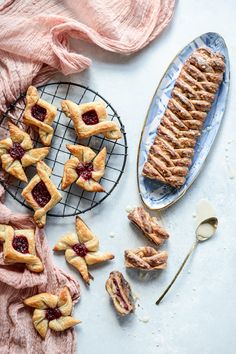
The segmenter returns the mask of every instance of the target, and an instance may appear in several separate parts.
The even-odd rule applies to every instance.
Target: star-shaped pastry
[[[40,98],[37,90],[34,86],[30,86],[27,91],[26,98],[26,105],[23,118],[24,123],[31,126],[38,131],[39,137],[41,141],[44,145],[49,146],[51,142],[53,136],[54,130],[51,126],[57,113],[57,108],[51,104]]]
[[[45,158],[49,152],[49,147],[37,148],[33,148],[33,143],[30,137],[26,132],[22,130],[12,123],[8,122],[9,131],[10,137],[0,141],[0,156],[2,164],[2,168],[7,172],[20,180],[24,182],[28,182],[27,176],[24,171],[24,168],[33,164]]]
[[[34,209],[35,213],[34,214],[34,219],[39,228],[45,227],[46,219],[46,213],[58,203],[62,198],[61,194],[59,192],[56,187],[50,179],[51,172],[52,172],[50,168],[42,161],[41,161],[36,164],[37,173],[31,180],[27,186],[22,190],[22,195],[30,206]]]
[[[87,191],[92,192],[104,192],[104,189],[98,182],[104,174],[105,170],[106,150],[105,146],[97,155],[91,148],[80,145],[73,145],[67,144],[67,149],[71,152],[73,156],[66,162],[64,168],[64,172],[61,186],[63,190],[75,182],[78,186]]]
[[[76,219],[76,234],[74,233],[67,234],[60,238],[54,248],[54,251],[65,251],[65,257],[68,263],[74,266],[80,273],[85,282],[88,284],[90,283],[90,278],[93,279],[88,270],[88,266],[110,260],[114,258],[114,255],[110,253],[102,253],[98,251],[99,247],[99,242],[97,238],[83,221],[77,216]]]
[[[47,293],[41,293],[34,296],[28,298],[24,300],[24,304],[31,307],[35,308],[32,319],[33,320],[33,324],[38,333],[44,338],[47,334],[48,328],[55,331],[63,331],[81,322],[71,317],[72,307],[72,301],[70,293],[67,287],[64,287],[61,291],[58,296]]]
[[[10,264],[21,263],[26,264],[26,266],[30,271],[39,273],[43,271],[44,267],[40,259],[36,254],[35,243],[35,233],[33,229],[22,229],[14,230],[10,225],[0,224],[0,239],[3,243],[3,250],[4,260],[6,264]]]
[[[116,140],[121,138],[122,136],[121,132],[117,124],[113,121],[108,120],[108,115],[104,103],[100,102],[92,102],[78,105],[73,102],[69,100],[65,100],[61,102],[63,112],[70,118],[73,120],[75,131],[80,139],[87,138],[94,135],[103,134],[105,138],[110,139]]]

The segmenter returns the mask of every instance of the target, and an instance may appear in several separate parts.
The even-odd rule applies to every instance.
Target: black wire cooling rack
[[[51,216],[73,216],[85,212],[94,208],[107,198],[118,184],[125,167],[127,156],[127,140],[124,126],[121,121],[119,116],[109,102],[96,92],[88,87],[79,84],[68,82],[56,82],[37,87],[41,98],[51,103],[57,107],[58,112],[53,124],[54,130],[54,134],[49,155],[45,158],[44,162],[52,168],[52,174],[51,179],[63,196],[62,200],[47,214]],[[66,148],[67,143],[74,144],[79,144],[90,147],[96,152],[100,151],[105,145],[107,149],[107,154],[105,174],[100,181],[106,192],[100,193],[95,193],[87,192],[79,188],[76,184],[72,184],[67,190],[62,191],[61,186],[61,180],[63,175],[64,163],[70,158],[71,154]],[[122,139],[117,141],[107,139],[100,135],[78,140],[71,120],[65,116],[61,109],[61,101],[65,99],[69,99],[79,104],[98,100],[104,102],[107,108],[108,115],[110,120],[114,120],[120,127],[123,135]],[[35,147],[42,146],[30,127],[25,127],[22,122],[22,117],[25,106],[25,94],[22,94],[15,102],[11,104],[4,114],[0,118],[0,128],[8,131],[6,122],[10,119],[14,123],[21,127],[25,128],[31,134]],[[21,195],[21,193],[26,184],[15,179],[9,175],[2,183],[9,194],[22,205],[30,209]],[[35,166],[30,166],[26,170],[29,181],[36,172]]]

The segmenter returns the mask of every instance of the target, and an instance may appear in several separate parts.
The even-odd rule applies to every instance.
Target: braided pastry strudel
[[[45,338],[46,335],[49,328],[55,331],[60,332],[72,327],[81,322],[81,321],[74,318],[71,315],[73,305],[70,293],[67,287],[64,287],[61,291],[58,296],[48,293],[41,293],[28,298],[24,300],[24,304],[33,308],[34,308],[33,316],[32,318],[34,327],[41,336],[41,337]]]
[[[73,120],[75,131],[80,139],[87,138],[94,135],[103,134],[105,138],[114,140],[121,139],[122,135],[118,126],[114,121],[109,121],[107,112],[105,106],[102,102],[94,102],[82,104],[78,105],[73,102],[69,100],[64,100],[61,105],[63,111],[67,116]]]
[[[166,268],[168,255],[166,251],[156,251],[153,247],[145,246],[144,247],[140,247],[135,249],[127,250],[125,252],[125,265],[127,268],[131,268],[147,270],[151,270],[162,269]]]
[[[40,140],[46,146],[50,146],[53,135],[54,130],[51,126],[57,113],[57,108],[51,104],[40,98],[37,90],[34,86],[30,86],[27,91],[26,98],[26,107],[24,113],[24,117],[23,119],[24,123],[31,126],[38,131]]]
[[[216,53],[208,49],[201,48],[194,51],[192,55],[186,61],[175,83],[172,93],[172,98],[169,100],[168,105],[157,131],[156,137],[150,150],[142,171],[143,175],[151,179],[154,179],[177,188],[181,187],[185,182],[192,159],[196,142],[201,132],[201,128],[215,98],[219,87],[223,79],[223,75],[225,67],[224,57],[220,53]]]
[[[134,301],[129,283],[126,280],[121,272],[117,271],[112,271],[114,272],[111,272],[108,279],[107,280],[105,285],[106,289],[112,300],[115,308],[119,315],[124,316],[125,316],[134,310]]]
[[[26,266],[30,271],[38,273],[43,271],[44,267],[40,259],[36,254],[35,243],[35,233],[33,229],[22,229],[14,230],[10,225],[0,224],[0,239],[3,243],[3,250],[4,260],[8,264],[22,263],[26,265]]]
[[[128,219],[139,228],[142,232],[147,238],[158,246],[162,245],[164,242],[169,236],[169,235],[166,230],[157,223],[157,218],[153,217],[147,212],[145,211],[143,207],[135,207],[128,215]]]

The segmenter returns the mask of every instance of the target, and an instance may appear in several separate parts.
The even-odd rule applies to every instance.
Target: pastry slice
[[[134,301],[132,296],[131,289],[129,284],[125,279],[121,272],[117,271],[112,271],[114,272],[111,272],[105,286],[107,291],[111,298],[113,302],[113,304],[117,312],[120,316],[125,316],[131,312],[134,311]]]
[[[14,230],[10,225],[0,224],[0,239],[3,243],[3,250],[4,260],[7,264],[11,264],[20,263],[26,264],[26,266],[30,271],[38,273],[43,271],[44,267],[40,259],[36,254],[35,243],[35,233],[33,229],[24,229]]]
[[[50,179],[51,170],[42,160],[36,164],[37,174],[33,177],[27,186],[23,189],[22,194],[26,201],[35,211],[34,215],[34,219],[39,228],[45,227],[46,219],[46,213],[56,205],[62,198],[61,194],[59,192],[56,187]]]
[[[145,211],[143,207],[135,207],[128,215],[128,219],[134,224],[142,231],[143,235],[147,237],[147,238],[158,246],[162,245],[164,242],[169,236],[169,235],[165,229],[158,224],[157,219],[158,218],[153,217],[147,212]]]
[[[93,279],[88,270],[88,266],[110,260],[114,258],[113,254],[107,252],[103,253],[99,251],[99,242],[97,238],[83,221],[77,216],[76,219],[76,233],[70,233],[65,235],[60,238],[54,248],[54,251],[65,251],[65,257],[68,263],[75,267],[80,273],[84,281],[89,285],[91,279]]]
[[[45,338],[48,330],[49,329],[59,332],[63,331],[76,325],[80,323],[81,321],[74,319],[71,315],[73,305],[70,293],[67,287],[64,287],[61,291],[58,296],[47,293],[41,293],[34,296],[28,298],[24,300],[24,304],[34,308],[33,316],[32,318],[34,327],[41,337]]]
[[[50,146],[53,135],[54,130],[51,126],[57,113],[57,108],[51,104],[40,98],[37,90],[34,86],[30,86],[27,91],[26,98],[26,105],[23,118],[24,123],[33,127],[38,132],[40,140],[41,140],[42,144],[46,146]]]
[[[105,138],[115,140],[120,139],[122,136],[121,132],[118,126],[115,122],[108,120],[108,116],[105,105],[101,102],[92,102],[78,105],[73,102],[69,100],[63,100],[61,106],[62,104],[62,109],[66,116],[73,120],[75,131],[80,139],[87,138],[94,135],[103,134]]]
[[[125,252],[125,266],[128,268],[133,268],[147,270],[151,270],[162,269],[166,268],[167,264],[167,260],[168,256],[166,251],[157,252],[154,248],[147,246],[143,246],[145,247],[140,247],[135,249],[127,250]]]
[[[71,152],[73,156],[66,162],[64,168],[64,172],[61,186],[63,190],[70,186],[72,183],[76,182],[77,185],[83,189],[89,192],[104,192],[104,189],[98,182],[104,174],[105,170],[106,152],[105,146],[97,155],[91,148],[80,145],[73,145],[67,144],[67,149]]]
[[[7,172],[23,182],[28,182],[27,176],[24,171],[24,168],[44,159],[48,155],[49,151],[49,147],[37,148],[33,148],[33,143],[30,137],[26,132],[22,130],[12,123],[8,121],[8,125],[10,137],[0,141],[0,157],[3,169]]]

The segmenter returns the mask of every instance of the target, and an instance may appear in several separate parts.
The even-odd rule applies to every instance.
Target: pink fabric
[[[70,38],[87,41],[95,44],[106,50],[124,54],[134,53],[144,47],[151,41],[166,27],[172,16],[175,0],[50,0],[7,0],[0,8],[0,85],[1,89],[0,96],[0,110],[4,110],[6,104],[12,101],[32,83],[36,85],[47,81],[57,70],[66,75],[84,70],[91,64],[91,60],[83,55],[72,50],[69,42]]]
[[[43,261],[45,268],[44,272],[37,274],[31,272],[24,267],[16,269],[16,266],[5,266],[3,259],[3,253],[0,251],[0,316],[1,320],[0,331],[0,354],[68,354],[75,353],[76,349],[76,343],[74,329],[70,329],[64,332],[57,333],[52,331],[47,333],[45,340],[41,339],[35,330],[32,323],[32,310],[23,305],[22,300],[39,292],[45,292],[57,293],[65,284],[70,290],[74,304],[78,300],[80,293],[79,283],[54,265],[51,258],[45,236],[44,231],[36,228],[36,245],[37,253]],[[35,228],[35,225],[31,217],[27,215],[13,214],[7,207],[0,203],[0,223],[6,223],[11,225],[16,228]],[[0,197],[2,202],[4,191],[0,185]]]

